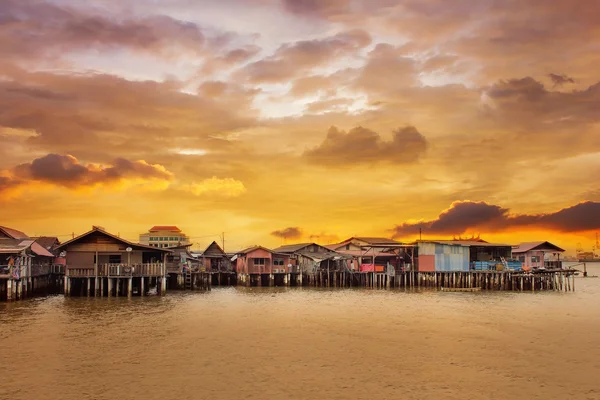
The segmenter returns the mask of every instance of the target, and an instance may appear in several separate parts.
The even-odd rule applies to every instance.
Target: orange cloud
[[[204,180],[198,183],[193,183],[182,186],[181,189],[189,192],[197,196],[209,195],[213,195],[227,197],[238,197],[245,193],[247,189],[242,182],[231,178],[227,178],[221,179],[213,176],[212,178]]]
[[[362,164],[375,164],[385,162],[396,164],[405,164],[415,162],[427,149],[428,143],[424,136],[411,126],[395,130],[391,141],[384,141],[379,134],[363,127],[356,127],[347,132],[340,131],[335,127],[331,127],[324,142],[320,145],[305,152],[304,155],[309,161],[326,166]]]

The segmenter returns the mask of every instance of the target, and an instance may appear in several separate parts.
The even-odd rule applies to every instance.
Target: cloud
[[[341,131],[334,127],[330,128],[324,141],[321,145],[304,152],[304,158],[316,164],[331,166],[367,164],[373,164],[385,162],[395,164],[404,164],[416,162],[419,158],[428,148],[428,143],[426,139],[415,127],[409,126],[395,130],[390,141],[383,140],[378,133],[359,126],[347,132]]]
[[[339,33],[335,35],[320,39],[308,40],[303,40],[282,45],[277,49],[273,55],[258,61],[249,64],[238,73],[238,78],[244,79],[252,83],[271,83],[289,80],[296,76],[302,75],[313,68],[355,53],[371,43],[371,37],[365,30],[354,29]]]
[[[308,103],[305,110],[308,113],[324,113],[338,111],[345,111],[348,107],[354,103],[354,99],[346,98],[332,98]]]
[[[13,57],[25,62],[45,56],[59,56],[63,53],[75,50],[87,50],[91,49],[108,50],[121,47],[146,52],[162,52],[171,56],[179,56],[182,49],[198,54],[204,47],[206,39],[202,29],[196,24],[175,19],[165,15],[151,16],[129,19],[100,12],[96,10],[54,5],[48,2],[42,2],[11,0],[3,0],[0,15],[0,57],[5,58]]]
[[[282,2],[284,9],[293,14],[304,16],[311,16],[328,17],[346,12],[350,6],[350,0],[282,0]]]
[[[36,132],[36,136],[28,139],[27,144],[35,150],[78,155],[93,150],[106,152],[107,159],[117,156],[129,157],[152,157],[162,153],[167,138],[178,147],[203,148],[216,142],[208,142],[209,136],[226,135],[229,131],[253,125],[255,120],[250,106],[257,91],[243,88],[234,83],[206,82],[196,95],[182,92],[179,82],[130,81],[115,76],[103,74],[77,74],[19,73],[11,80],[0,80],[0,127],[16,130]]]
[[[561,86],[567,83],[575,83],[574,79],[564,74],[558,74],[550,73],[548,75],[554,84],[554,87],[559,86]]]
[[[448,209],[444,211],[434,220],[415,222],[406,222],[393,228],[394,238],[404,238],[417,235],[421,228],[424,235],[457,235],[465,233],[503,231],[514,229],[540,229],[566,233],[571,233],[589,231],[600,228],[600,203],[588,201],[547,214],[511,214],[509,209],[484,202],[459,201],[453,203]]]
[[[0,182],[0,191],[18,188],[31,184],[41,183],[64,187],[71,189],[95,187],[110,184],[125,184],[129,181],[137,182],[142,181],[148,183],[154,182],[162,184],[170,182],[174,175],[159,164],[152,165],[143,160],[131,161],[120,158],[115,160],[112,165],[108,166],[96,164],[81,164],[78,159],[71,155],[49,154],[34,160],[30,163],[21,164],[10,170],[1,171]]]
[[[271,232],[271,235],[279,238],[288,239],[297,239],[302,238],[303,234],[302,230],[298,227],[287,227],[287,228],[280,230],[278,230]]]
[[[204,180],[198,183],[193,183],[182,186],[182,190],[187,191],[197,196],[211,196],[234,197],[242,196],[247,190],[242,182],[231,178],[227,178],[221,179],[213,176],[212,178]]]
[[[600,116],[597,111],[600,106],[600,82],[583,89],[564,92],[549,90],[541,82],[529,77],[515,79],[503,80],[496,83],[483,92],[490,98],[493,111],[488,114],[498,125],[514,129],[515,127],[522,128],[525,133],[538,133],[548,136],[548,130],[554,128],[548,126],[548,122],[564,122],[560,124],[554,124],[555,131],[563,127],[567,129],[564,134],[569,136],[576,135],[583,139],[592,139],[591,137],[585,138],[587,134],[582,128],[587,124],[600,122]],[[572,132],[576,126],[580,129],[576,132]]]

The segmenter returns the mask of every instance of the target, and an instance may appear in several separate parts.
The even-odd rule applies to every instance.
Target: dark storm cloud
[[[347,132],[341,131],[334,127],[330,128],[323,143],[315,148],[305,151],[304,158],[316,164],[331,166],[347,166],[355,164],[373,164],[383,162],[398,164],[414,163],[427,149],[428,143],[425,137],[414,127],[408,126],[394,131],[391,140],[385,141],[378,133],[359,126]]]
[[[408,221],[393,228],[394,237],[400,238],[414,236],[419,233],[419,228],[428,235],[456,235],[467,233],[471,230],[483,230],[490,232],[497,230],[501,231],[516,228],[545,229],[560,232],[577,232],[588,231],[600,228],[600,202],[584,202],[552,213],[542,214],[511,214],[509,209],[484,202],[458,201],[452,204],[449,209],[445,210],[434,220],[413,223]]]
[[[287,227],[287,228],[271,232],[271,235],[277,237],[285,239],[297,239],[301,238],[303,234],[302,230],[298,227]]]

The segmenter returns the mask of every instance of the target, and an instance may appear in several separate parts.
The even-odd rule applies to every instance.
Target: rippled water
[[[438,292],[406,293],[393,291],[242,288],[214,289],[209,293],[172,293],[164,297],[106,299],[53,297],[0,305],[0,327],[1,359],[0,400],[65,399],[338,399],[600,399],[600,279],[576,279],[576,293],[448,293]],[[600,276],[600,264],[587,269]]]

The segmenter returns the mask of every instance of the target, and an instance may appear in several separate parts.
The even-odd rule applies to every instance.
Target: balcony
[[[151,263],[149,264],[101,264],[97,266],[97,276],[100,277],[147,277],[152,276],[161,277],[165,275],[165,266],[161,263]],[[94,277],[96,276],[96,272],[94,267],[87,267],[67,266],[66,273],[67,277],[85,278]]]
[[[12,279],[23,278],[45,276],[52,274],[64,274],[64,266],[60,265],[43,265],[19,266],[19,267],[4,265],[0,265],[0,278],[7,279],[14,278]],[[18,272],[16,271],[18,268]]]

